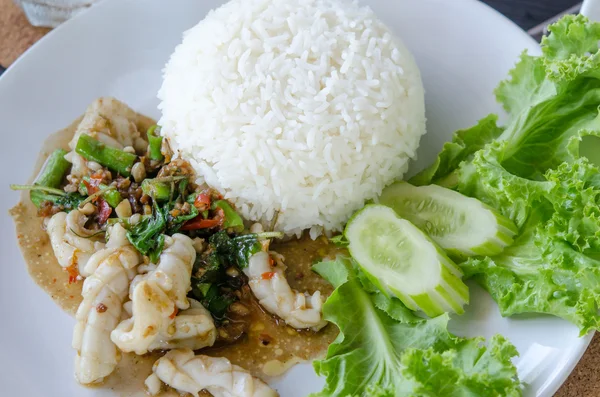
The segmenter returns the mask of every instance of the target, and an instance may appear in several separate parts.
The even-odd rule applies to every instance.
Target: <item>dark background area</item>
[[[531,29],[549,19],[580,3],[582,0],[480,0],[486,3],[512,20],[525,30]]]

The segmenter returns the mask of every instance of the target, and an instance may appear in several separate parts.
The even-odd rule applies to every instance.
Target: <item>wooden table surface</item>
[[[17,57],[47,33],[50,29],[32,27],[18,7],[10,0],[0,0],[0,66],[7,67],[15,61]],[[577,0],[483,0],[506,15],[527,30],[576,4]],[[597,333],[589,348],[582,359],[568,379],[556,395],[558,397],[600,397],[600,337]]]

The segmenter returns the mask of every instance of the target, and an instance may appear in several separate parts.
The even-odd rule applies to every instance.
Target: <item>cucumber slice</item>
[[[511,245],[518,230],[515,224],[495,210],[476,199],[465,196],[457,192],[435,185],[417,187],[405,182],[398,182],[385,188],[378,202],[393,209],[397,214],[411,222],[426,233],[452,256],[461,257],[479,255],[491,256],[499,254],[507,246]]]
[[[346,226],[344,234],[349,243],[350,253],[374,284],[387,294],[391,293],[397,297],[408,307],[413,310],[421,310],[431,318],[446,312],[464,313],[463,307],[469,300],[468,287],[461,281],[462,273],[455,263],[424,233],[410,222],[401,218],[390,208],[380,205],[367,205],[364,209],[355,214]]]

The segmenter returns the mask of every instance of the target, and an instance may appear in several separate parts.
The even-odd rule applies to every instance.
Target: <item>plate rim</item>
[[[55,40],[55,37],[75,24],[87,18],[94,18],[94,14],[99,10],[108,7],[138,7],[143,5],[144,1],[138,0],[106,0],[93,4],[87,9],[52,30],[22,53],[0,76],[0,95],[6,90],[5,95],[10,95],[10,90],[5,88],[10,80],[20,72],[21,65],[27,62],[39,48],[45,46],[47,42]],[[572,373],[588,348],[596,331],[592,331],[587,334],[579,337],[571,355],[560,371],[554,376],[552,380],[537,396],[554,395]],[[490,18],[494,18],[499,21],[509,29],[513,30],[518,29],[522,35],[524,40],[528,40],[538,48],[540,44],[524,30],[507,17],[487,4],[477,0],[462,0],[465,4],[465,8],[479,8],[479,12],[486,14]],[[361,1],[368,4],[368,0],[358,0]],[[415,0],[404,0],[407,1],[417,1]]]

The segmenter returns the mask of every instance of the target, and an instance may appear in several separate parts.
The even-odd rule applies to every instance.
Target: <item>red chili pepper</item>
[[[174,305],[174,310],[172,314],[169,317],[170,319],[174,319],[176,316],[178,312],[178,308],[175,306]]]
[[[203,210],[209,207],[211,203],[211,200],[210,195],[204,193],[200,193],[196,198],[194,202],[194,206],[199,209],[203,209]]]
[[[277,273],[273,272],[266,272],[261,275],[261,276],[263,280],[268,280],[272,279],[275,275]]]
[[[90,180],[96,185],[98,185],[102,183],[104,179],[103,175],[101,171],[98,171],[96,172],[90,176]]]
[[[89,181],[85,180],[83,180],[83,184],[84,184],[87,190],[88,195],[91,195],[99,191],[99,186],[102,182],[103,180],[101,175],[97,174],[94,174],[91,176]]]
[[[220,225],[221,221],[218,219],[203,219],[201,215],[184,224],[181,228],[181,230],[186,231],[192,230],[212,228]]]
[[[92,183],[90,179],[90,182],[83,180],[83,184],[85,185],[87,192],[88,195],[91,195],[95,193],[99,190],[97,186]]]
[[[99,197],[96,202],[97,203],[98,211],[98,221],[100,224],[104,224],[108,219],[112,213],[112,209],[108,203],[101,197]]]
[[[78,266],[77,259],[77,255],[73,255],[70,265],[64,269],[67,271],[69,277],[68,279],[68,283],[71,284],[77,281],[77,277],[79,276]]]

